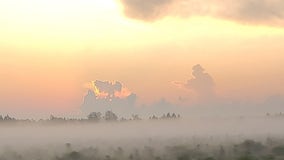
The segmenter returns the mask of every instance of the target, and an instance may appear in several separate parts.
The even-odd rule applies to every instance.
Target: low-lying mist
[[[276,147],[280,147],[284,145],[284,128],[282,126],[284,118],[280,117],[258,117],[218,118],[186,118],[166,120],[144,120],[120,122],[108,122],[76,123],[61,123],[43,124],[39,123],[7,124],[0,124],[0,160],[17,159],[111,159],[203,159],[207,158],[220,159],[220,154],[227,159],[234,159],[243,156],[249,156],[261,159],[258,155],[267,156],[272,155],[277,158],[273,151]],[[241,148],[237,146],[246,146]]]

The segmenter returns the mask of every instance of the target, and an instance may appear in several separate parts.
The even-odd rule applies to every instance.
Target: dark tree
[[[116,121],[118,118],[116,114],[111,111],[107,111],[106,113],[105,111],[105,115],[104,119],[107,121]]]
[[[169,114],[168,112],[166,117],[168,118],[171,118],[170,112]]]
[[[149,119],[156,120],[159,118],[154,115],[152,117],[151,115]]]
[[[246,140],[238,146],[241,147],[243,149],[244,149],[245,152],[259,152],[263,150],[264,148],[264,147],[260,142],[256,142],[253,140]]]
[[[225,150],[223,146],[220,146],[219,155],[219,160],[224,160],[225,158]]]
[[[132,115],[132,119],[135,120],[142,120],[139,116],[138,114],[134,114],[136,115]]]
[[[87,117],[88,117],[88,120],[99,121],[101,120],[101,115],[103,115],[99,112],[94,112],[90,113]]]
[[[52,116],[54,115],[50,115],[50,119],[48,120],[53,121],[65,121],[65,118],[58,117]]]
[[[7,114],[4,118],[5,121],[12,121],[17,119],[11,117],[8,115]]]
[[[274,147],[272,150],[272,151],[275,155],[284,156],[284,145],[282,145],[280,146]]]
[[[74,151],[71,152],[64,155],[62,156],[64,157],[57,157],[56,160],[80,160],[84,159],[83,155],[81,153]]]

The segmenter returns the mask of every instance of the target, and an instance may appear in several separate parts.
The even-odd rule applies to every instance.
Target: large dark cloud
[[[230,6],[230,10],[226,10],[226,14],[222,15],[222,11],[220,14],[223,16],[227,16],[229,18],[235,19],[245,23],[269,24],[278,25],[283,25],[284,23],[284,1],[282,0],[243,0],[238,4],[237,2],[233,3],[235,5]]]
[[[148,21],[153,21],[162,18],[166,16],[179,16],[186,17],[194,15],[199,15],[211,16],[221,18],[229,19],[243,23],[265,24],[272,25],[284,25],[284,0],[201,0],[160,0],[121,0],[124,7],[124,11],[127,16],[133,18]]]

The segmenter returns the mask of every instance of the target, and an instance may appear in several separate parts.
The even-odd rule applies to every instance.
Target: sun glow
[[[10,1],[0,1],[0,24],[1,28],[0,33],[1,37],[0,42],[1,45],[10,46],[15,46],[19,49],[37,50],[54,51],[62,51],[66,52],[70,51],[81,50],[90,45],[97,39],[101,39],[103,37],[110,37],[103,31],[113,25],[110,24],[116,22],[121,18],[121,12],[120,5],[114,0],[89,0],[85,1],[69,0],[51,0],[47,1],[43,0],[29,0],[25,1],[19,0],[12,0]]]

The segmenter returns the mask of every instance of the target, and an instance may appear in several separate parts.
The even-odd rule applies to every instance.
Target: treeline
[[[85,118],[71,118],[61,117],[57,117],[53,115],[50,115],[49,119],[42,119],[38,120],[30,119],[17,119],[8,115],[4,116],[0,115],[0,123],[3,122],[97,122],[110,121],[115,122],[115,121],[119,122],[126,121],[135,121],[144,120],[137,114],[135,114],[131,115],[131,118],[119,117],[118,115],[111,111],[106,111],[105,113],[97,112],[92,112]],[[167,119],[169,120],[178,119],[182,117],[178,114],[174,113],[168,113],[161,116],[159,116],[153,115],[149,117],[149,120],[165,120]]]
[[[12,117],[11,117],[8,115],[4,116],[4,118],[1,114],[0,116],[0,121],[15,121],[16,119]]]
[[[270,113],[266,113],[267,118],[268,117],[275,118],[283,118],[284,117],[284,113],[280,112],[281,113],[273,113],[275,114]]]
[[[129,117],[128,119],[123,117],[119,118],[118,117],[116,114],[111,111],[106,111],[104,115],[100,112],[93,112],[91,113],[87,116],[88,120],[97,121],[125,121],[138,120],[142,120],[138,114],[133,114],[130,119]],[[163,114],[163,115],[159,117],[155,115],[150,116],[149,119],[152,120],[156,120],[171,119],[175,119],[180,118],[180,115],[175,113],[166,113],[168,114]]]

